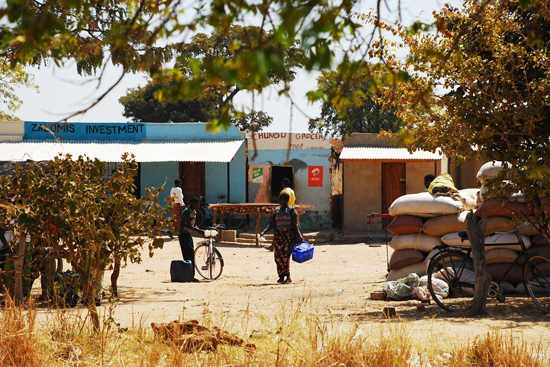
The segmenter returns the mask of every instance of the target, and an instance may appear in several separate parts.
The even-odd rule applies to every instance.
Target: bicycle
[[[218,230],[223,229],[223,225],[217,225],[213,227],[209,227],[205,232],[204,235],[207,240],[197,247],[194,252],[195,260],[195,268],[202,277],[208,280],[215,280],[219,278],[223,272],[224,262],[221,254],[216,247],[213,240],[218,236]]]
[[[214,217],[212,211],[209,209],[204,196],[200,195],[199,198],[201,204],[197,211],[196,221],[196,225],[200,228],[209,227],[214,221]],[[241,228],[245,223],[245,217],[242,215],[228,213],[224,213],[222,220],[218,217],[218,223],[223,222],[226,228],[231,229]],[[224,195],[217,196],[218,203],[222,203],[220,202],[227,197]]]
[[[473,262],[471,256],[471,248],[463,248],[444,245],[435,247],[439,252],[431,258],[427,269],[428,281],[428,289],[433,300],[442,308],[447,311],[455,311],[464,310],[470,307],[473,296],[475,280]],[[491,281],[489,292],[489,297],[495,298],[500,302],[504,302],[505,298],[500,287],[501,282],[505,281],[507,276],[516,264],[523,264],[523,282],[526,293],[530,295],[536,306],[546,314],[550,314],[550,258],[528,251],[519,232],[525,225],[506,232],[498,232],[499,236],[515,232],[518,243],[503,243],[486,245],[486,247],[508,245],[520,245],[521,249],[516,258],[498,282]],[[442,285],[433,279],[443,280],[448,286],[446,297],[442,297]],[[466,231],[460,231],[459,236],[463,242],[468,239]]]

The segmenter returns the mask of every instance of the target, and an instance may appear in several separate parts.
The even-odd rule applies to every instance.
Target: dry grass
[[[179,348],[156,337],[148,326],[138,325],[128,330],[120,328],[113,319],[112,308],[107,307],[100,332],[94,334],[82,314],[74,311],[52,311],[47,322],[38,326],[36,322],[37,309],[22,310],[9,301],[0,312],[0,366],[230,366],[298,366],[317,366],[321,367],[338,366],[444,366],[455,367],[478,366],[485,367],[508,366],[549,366],[547,348],[540,344],[533,345],[495,331],[464,344],[453,344],[443,351],[430,347],[430,334],[422,341],[413,341],[409,336],[407,321],[393,321],[382,324],[359,324],[333,319],[312,309],[307,299],[302,301],[289,310],[283,307],[277,317],[263,317],[261,330],[249,330],[247,315],[241,320],[228,319],[206,312],[200,323],[207,327],[218,326],[225,330],[235,332],[247,342],[255,344],[257,350],[251,351],[241,347],[222,345],[214,352],[183,353]]]

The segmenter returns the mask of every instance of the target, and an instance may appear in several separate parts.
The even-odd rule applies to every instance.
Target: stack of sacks
[[[485,237],[487,268],[494,281],[501,280],[505,272],[517,257],[518,253],[521,249],[520,245],[497,245],[501,243],[517,243],[517,237],[515,233],[507,234],[495,234],[495,232],[506,232],[516,227],[512,219],[516,215],[528,214],[529,210],[528,205],[520,200],[490,199],[486,197],[489,180],[497,178],[502,168],[502,162],[488,162],[482,166],[478,172],[477,177],[481,183],[480,197],[481,201],[476,210],[476,214],[480,216],[486,214],[488,219]],[[504,293],[513,293],[517,291],[517,284],[521,285],[523,277],[522,272],[522,265],[515,265],[506,276],[506,281],[501,283]],[[528,249],[533,243],[531,236],[541,235],[534,227],[530,226],[519,230],[523,241]],[[463,244],[456,233],[451,233],[442,237],[442,241],[449,245],[467,247],[471,246],[467,240]],[[545,246],[541,240],[542,250],[550,252],[550,245]]]
[[[394,251],[390,259],[388,281],[394,280],[405,277],[411,273],[416,273],[419,277],[426,274],[426,266],[425,262],[428,255],[435,247],[441,244],[441,235],[465,229],[464,222],[459,220],[459,213],[465,209],[463,201],[446,196],[435,196],[427,192],[405,195],[395,200],[389,208],[389,213],[397,217],[387,226],[387,230],[395,235],[389,245]],[[466,199],[465,203],[474,202],[478,192],[460,191],[460,195]]]

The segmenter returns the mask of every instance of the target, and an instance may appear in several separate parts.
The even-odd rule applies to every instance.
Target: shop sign
[[[61,123],[51,126],[52,123],[46,122],[36,122],[26,121],[25,128],[24,139],[45,140],[57,139],[70,140],[91,140],[112,141],[116,140],[129,141],[141,140],[146,138],[146,125],[142,123]]]
[[[308,169],[308,186],[311,187],[322,187],[323,185],[323,166],[309,166]]]
[[[259,183],[263,182],[263,169],[262,167],[258,167],[256,168],[252,168],[252,182],[256,182]]]

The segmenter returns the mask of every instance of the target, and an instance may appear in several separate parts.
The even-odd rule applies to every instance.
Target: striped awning
[[[0,142],[0,161],[20,162],[29,160],[40,161],[48,161],[60,154],[69,154],[74,157],[84,156],[106,162],[121,162],[123,153],[133,153],[137,162],[230,162],[245,140],[218,139],[220,140],[203,140],[181,141],[172,140],[156,141],[65,141],[62,142],[46,141]]]
[[[424,151],[417,151],[410,153],[406,148],[386,147],[377,147],[359,146],[345,147],[345,145],[339,158],[342,160],[358,160],[369,161],[390,160],[394,161],[411,160],[432,161],[441,160],[442,156],[439,152],[435,153]]]

